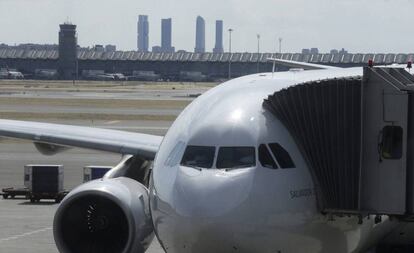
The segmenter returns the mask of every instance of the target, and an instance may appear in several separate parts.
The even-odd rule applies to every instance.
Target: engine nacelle
[[[62,146],[58,145],[51,144],[38,142],[34,142],[34,144],[36,148],[41,154],[49,156],[59,153],[63,152],[69,149],[69,147]]]
[[[76,188],[72,191],[64,198],[55,214],[54,223],[54,238],[57,246],[60,252],[69,253],[102,253],[107,252],[115,253],[119,252],[121,253],[144,252],[149,246],[154,236],[152,220],[150,214],[149,207],[148,190],[137,181],[123,177],[118,178],[91,181]]]

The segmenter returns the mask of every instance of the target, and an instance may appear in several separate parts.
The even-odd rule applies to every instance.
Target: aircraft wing
[[[77,147],[111,152],[123,154],[139,155],[144,158],[153,160],[163,138],[159,136],[121,131],[88,127],[56,124],[9,120],[4,120],[0,119],[0,137],[5,137],[29,140],[37,143],[68,147]]]
[[[327,65],[315,64],[303,62],[299,62],[295,61],[285,60],[273,58],[268,58],[269,61],[273,61],[273,62],[287,67],[296,68],[301,68],[305,70],[309,70],[328,69],[337,69],[340,67],[329,66]]]

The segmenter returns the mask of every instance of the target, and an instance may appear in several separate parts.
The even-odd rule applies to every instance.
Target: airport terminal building
[[[354,54],[349,53],[343,54],[339,53],[317,54],[289,53],[197,53],[180,51],[176,53],[127,51],[105,51],[87,48],[79,48],[70,52],[77,54],[77,62],[70,54],[73,64],[63,66],[73,66],[73,77],[81,78],[88,73],[121,73],[137,80],[171,80],[194,81],[211,81],[229,78],[229,68],[231,78],[261,72],[272,71],[273,64],[268,58],[274,58],[344,67],[363,66],[371,59],[378,65],[387,65],[395,63],[404,64],[414,59],[414,54],[364,54],[360,53]],[[58,73],[59,66],[64,62],[59,56],[59,48],[32,49],[26,48],[2,47],[0,51],[0,68],[15,69],[30,76],[41,77],[36,73]],[[286,70],[286,67],[276,66],[277,70]],[[70,79],[66,73],[63,79]],[[58,78],[57,74],[54,78]]]

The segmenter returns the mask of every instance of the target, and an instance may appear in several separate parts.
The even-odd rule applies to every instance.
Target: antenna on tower
[[[66,22],[65,20],[64,24],[72,24],[72,21],[71,23],[70,19],[68,15],[66,18]]]

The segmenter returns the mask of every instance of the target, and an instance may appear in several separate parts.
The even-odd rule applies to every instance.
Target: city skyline
[[[396,0],[392,2],[385,0],[351,0],[343,1],[321,0],[310,1],[304,0],[263,0],[259,4],[252,0],[247,0],[240,3],[233,0],[226,1],[208,0],[193,1],[155,0],[150,2],[126,0],[113,1],[47,0],[28,1],[24,0],[0,0],[0,23],[3,27],[0,31],[0,43],[10,44],[29,43],[52,44],[57,43],[56,33],[58,24],[68,20],[78,25],[79,45],[84,46],[99,44],[114,44],[121,50],[136,50],[136,22],[138,13],[149,14],[151,36],[148,45],[159,45],[161,34],[158,20],[165,17],[171,17],[174,21],[174,35],[171,43],[179,50],[193,51],[195,33],[193,21],[197,15],[203,16],[206,22],[206,42],[206,48],[209,52],[214,46],[214,22],[222,18],[225,22],[223,41],[224,51],[228,51],[228,28],[234,28],[232,50],[242,52],[248,51],[255,52],[257,43],[256,33],[261,35],[261,52],[278,52],[278,37],[283,38],[283,52],[299,52],[302,48],[317,47],[325,53],[334,48],[345,48],[351,52],[390,52],[397,53],[402,52],[409,53],[413,51],[410,46],[414,36],[410,32],[409,18],[414,2],[407,0]],[[391,16],[390,13],[399,13]],[[48,10],[46,16],[44,10]]]

